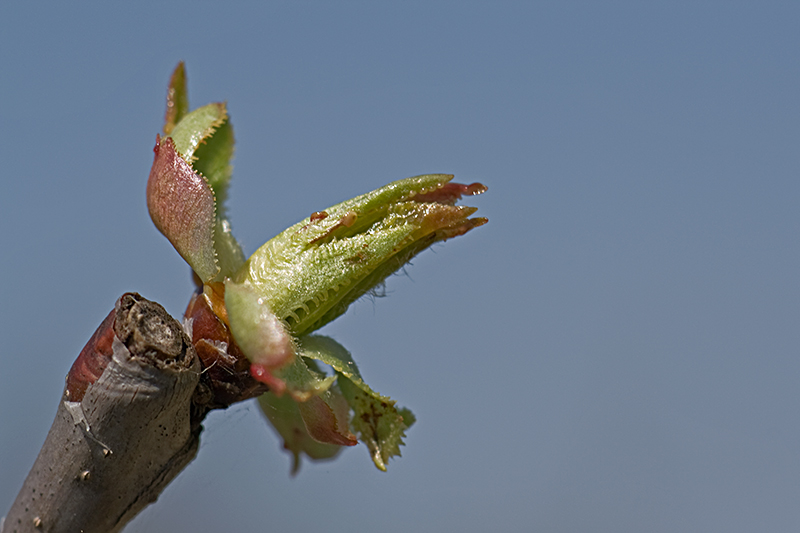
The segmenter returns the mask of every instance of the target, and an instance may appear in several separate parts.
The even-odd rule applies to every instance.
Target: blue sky
[[[379,473],[362,445],[346,451],[333,463],[308,464],[291,480],[289,459],[252,402],[209,416],[197,460],[126,531],[414,531],[796,531],[800,525],[800,430],[798,426],[800,201],[800,6],[792,2],[416,2],[88,3],[56,6],[10,1],[0,5],[0,156],[3,165],[0,204],[0,346],[0,515],[10,506],[51,424],[67,369],[122,292],[138,291],[180,317],[192,290],[188,268],[148,219],[144,193],[155,137],[162,124],[166,83],[177,60],[186,60],[192,105],[227,100],[238,142],[229,205],[234,231],[249,253],[282,229],[314,211],[404,177],[435,172],[454,173],[460,182],[482,181],[490,192],[470,200],[491,223],[418,257],[405,274],[389,279],[386,298],[361,301],[323,331],[349,348],[370,385],[414,410],[419,422],[410,430],[402,456]]]

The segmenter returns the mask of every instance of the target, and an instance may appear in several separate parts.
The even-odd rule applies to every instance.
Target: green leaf
[[[297,354],[293,339],[283,324],[272,312],[263,299],[258,297],[248,284],[237,284],[228,279],[225,285],[225,304],[230,330],[239,348],[251,363],[251,373],[255,379],[264,383],[278,396],[288,393],[295,401],[304,402],[315,396],[321,395],[330,388],[335,380],[335,376],[326,377],[310,368]]]
[[[351,425],[361,441],[367,445],[375,465],[382,471],[386,471],[386,464],[391,457],[400,455],[399,446],[403,444],[405,432],[415,421],[413,414],[406,408],[398,409],[390,398],[376,393],[363,381],[356,365],[348,351],[334,340],[324,336],[313,335],[301,338],[300,350],[303,356],[320,361],[330,366],[336,371],[338,378],[338,386],[354,413]]]
[[[188,94],[186,84],[186,75],[184,62],[180,61],[173,72],[168,86],[167,101],[167,107],[165,115],[165,122],[163,130],[166,135],[170,134],[177,123],[181,120],[188,110]]]
[[[232,283],[229,279],[225,285],[225,307],[227,311],[230,329],[238,346],[251,362],[264,367],[270,372],[289,366],[296,357],[292,338],[283,324],[249,285]]]
[[[460,235],[486,222],[483,218],[468,218],[477,208],[451,205],[463,194],[478,194],[486,189],[480,184],[467,185],[447,184],[453,176],[437,174],[405,179],[316,213],[281,233],[257,250],[234,277],[239,282],[249,282],[259,296],[264,298],[279,318],[285,320],[294,335],[303,335],[315,330],[342,314],[350,304],[377,285],[420,252],[438,241]]]
[[[231,332],[239,348],[251,362],[251,374],[255,379],[268,385],[272,393],[279,397],[286,395],[298,403],[298,410],[309,436],[317,441],[337,445],[355,445],[357,441],[348,429],[348,404],[335,389],[330,389],[337,376],[326,377],[320,373],[313,362],[308,363],[296,354],[292,340],[282,324],[249,286],[236,284],[229,281],[225,288],[225,305]]]
[[[205,138],[205,142],[199,145],[194,152],[193,168],[199,173],[205,176],[215,193],[218,207],[224,206],[228,195],[227,191],[232,174],[232,167],[231,163],[234,153],[234,139],[233,128],[227,117],[218,125],[211,135]],[[224,209],[218,209],[218,216],[224,218]],[[210,104],[213,106],[225,104]]]
[[[216,201],[216,221],[214,237],[214,244],[220,269],[217,281],[223,281],[227,277],[232,276],[242,265],[245,261],[245,256],[240,245],[231,232],[231,227],[227,217],[225,205],[228,197],[228,188],[232,174],[232,167],[230,163],[234,152],[234,138],[232,126],[227,118],[206,141],[197,148],[193,168],[207,179],[209,184],[214,192]]]
[[[231,276],[241,267],[245,260],[244,254],[239,243],[233,236],[226,215],[225,204],[228,194],[228,188],[232,174],[231,160],[234,152],[234,138],[233,129],[228,119],[225,103],[212,103],[188,113],[173,128],[171,137],[174,139],[177,150],[196,172],[206,179],[214,193],[216,209],[216,220],[214,228],[213,240],[219,272],[215,280],[220,282]]]
[[[244,254],[240,245],[232,233],[230,224],[228,220],[217,216],[214,228],[214,246],[217,256],[217,261],[220,271],[214,280],[222,281],[231,276],[241,268],[245,261]],[[219,201],[217,201],[217,209],[219,210]]]
[[[187,162],[192,163],[196,160],[195,152],[202,143],[207,141],[214,133],[228,118],[225,103],[212,103],[196,109],[185,115],[175,126],[170,135],[174,140],[177,149]]]

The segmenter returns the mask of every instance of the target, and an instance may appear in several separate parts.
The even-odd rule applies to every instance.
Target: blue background
[[[323,331],[350,348],[369,384],[416,412],[402,457],[377,472],[363,446],[347,450],[334,462],[305,465],[295,480],[288,476],[290,461],[252,401],[209,416],[198,458],[126,531],[610,531],[797,531],[800,527],[800,358],[800,230],[800,4],[793,2],[270,2],[245,4],[148,2],[59,4],[7,1],[0,6],[0,275],[0,515],[10,506],[47,433],[71,362],[121,293],[136,290],[180,317],[192,290],[188,268],[148,219],[144,192],[170,72],[180,58],[187,62],[191,105],[227,100],[238,141],[229,207],[235,232],[248,252],[307,214],[400,178],[430,172],[455,173],[458,182],[486,182],[490,192],[468,201],[490,224],[420,256],[404,275],[389,278],[387,298],[361,301]]]

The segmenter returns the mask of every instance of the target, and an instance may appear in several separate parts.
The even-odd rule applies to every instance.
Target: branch
[[[127,293],[118,300],[115,308],[99,327],[73,365],[52,426],[38,457],[0,529],[3,533],[30,532],[117,532],[145,507],[154,501],[170,481],[193,460],[197,452],[202,421],[208,409],[194,406],[192,399],[200,378],[200,364],[189,338],[181,326],[161,306],[134,293]]]

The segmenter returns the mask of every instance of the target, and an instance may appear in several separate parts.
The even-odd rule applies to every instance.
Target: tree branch
[[[145,507],[154,501],[166,486],[197,454],[202,421],[208,409],[194,405],[192,398],[200,379],[200,364],[190,339],[179,324],[161,306],[134,293],[127,293],[118,300],[115,308],[97,330],[72,367],[53,424],[37,459],[0,529],[3,533],[42,532],[117,532]]]

